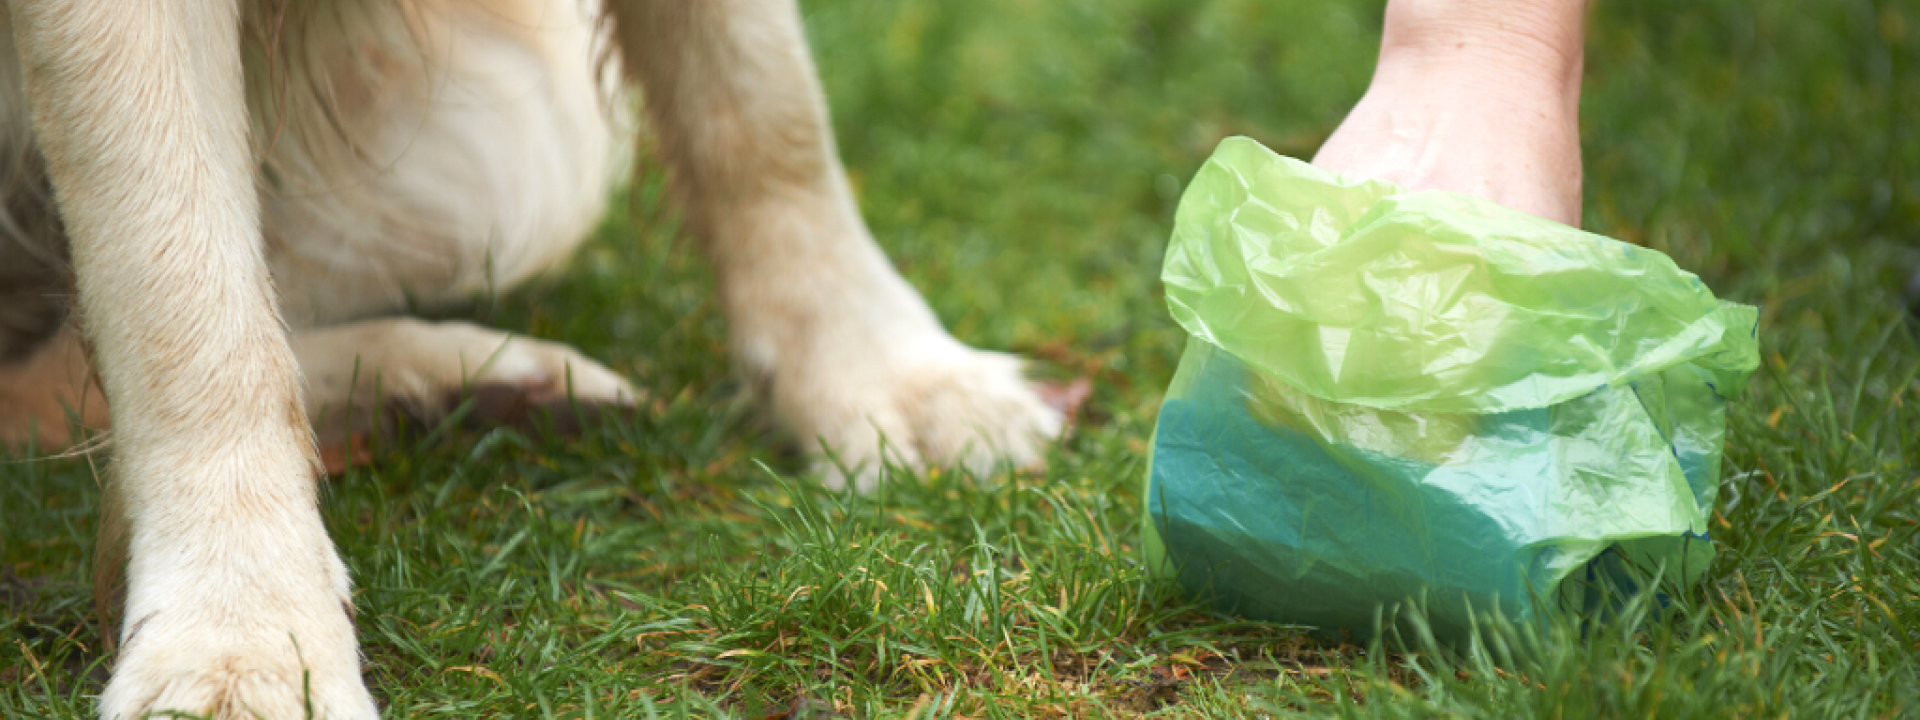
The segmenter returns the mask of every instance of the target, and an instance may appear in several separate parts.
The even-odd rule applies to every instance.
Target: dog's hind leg
[[[575,430],[579,420],[633,406],[642,394],[609,368],[564,344],[523,337],[463,322],[432,322],[408,318],[389,318],[294,331],[291,343],[306,385],[306,408],[324,444],[342,442],[352,433],[388,430],[393,422],[418,428],[439,422],[465,400],[476,401],[468,416],[476,424],[537,426],[551,421],[558,430]],[[32,442],[44,451],[59,451],[79,440],[70,433],[74,421],[87,430],[107,430],[109,416],[77,333],[68,328],[20,362],[0,366],[0,447],[22,448]]]
[[[25,448],[30,442],[45,452],[62,450],[78,440],[70,431],[75,420],[84,428],[103,429],[107,422],[106,408],[98,386],[92,382],[92,372],[77,332],[69,326],[42,344],[26,357],[10,364],[0,365],[0,447]]]
[[[716,271],[738,365],[768,391],[777,419],[810,446],[820,442],[847,465],[863,468],[856,476],[863,487],[871,486],[882,460],[913,464],[959,462],[981,471],[1002,458],[1024,466],[1038,461],[1046,444],[1061,431],[1062,418],[1026,385],[1017,358],[968,348],[947,334],[921,297],[896,272],[868,233],[834,149],[825,106],[807,49],[797,8],[792,0],[621,0],[611,4],[623,56],[640,82],[692,226]]]
[[[521,337],[466,323],[395,318],[360,322],[296,332],[292,342],[308,387],[307,401],[316,428],[326,442],[340,442],[350,433],[382,430],[392,420],[430,427],[467,398],[475,401],[470,418],[488,424],[528,424],[551,420],[559,430],[573,427],[575,411],[592,412],[634,405],[639,392],[608,368],[563,344]]]
[[[242,76],[236,0],[158,0],[102,3],[83,0],[13,0],[10,17],[23,61],[35,129],[71,244],[78,305],[114,417],[114,478],[130,524],[128,588],[119,656],[98,707],[107,718],[139,718],[151,712],[178,711],[220,718],[374,718],[378,713],[360,678],[346,572],[327,536],[317,505],[316,464],[293,353],[279,316],[263,253]]]

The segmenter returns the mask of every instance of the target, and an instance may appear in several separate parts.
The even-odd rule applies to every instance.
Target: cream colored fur
[[[871,241],[840,167],[793,0],[621,0],[603,9],[568,0],[10,0],[14,72],[0,67],[0,106],[12,188],[37,177],[36,150],[57,197],[60,224],[0,223],[0,257],[54,258],[44,241],[65,237],[77,292],[75,322],[92,346],[90,369],[71,330],[0,370],[0,434],[64,428],[65,405],[91,424],[100,414],[86,378],[96,373],[111,411],[114,485],[129,526],[125,628],[100,712],[112,719],[171,709],[223,717],[375,717],[359,672],[347,576],[318,515],[312,417],[370,399],[375,380],[386,395],[427,404],[475,382],[522,388],[537,401],[565,385],[581,399],[619,403],[636,397],[625,380],[571,349],[468,325],[379,318],[418,303],[448,303],[512,284],[557,265],[594,224],[610,181],[622,171],[622,95],[609,59],[639,81],[694,232],[717,272],[739,370],[763,389],[775,415],[801,441],[832,453],[870,487],[883,458],[906,463],[1033,464],[1061,421],[1023,382],[1018,361],[956,342]],[[8,190],[8,220],[21,220],[33,197]]]
[[[790,0],[651,1],[611,6],[627,61],[645,89],[647,106],[677,180],[687,197],[687,215],[717,273],[737,362],[748,376],[764,383],[777,418],[800,438],[825,444],[869,488],[876,479],[884,441],[891,461],[915,464],[958,460],[982,470],[1001,457],[1022,465],[1038,462],[1044,442],[1060,433],[1062,419],[1025,386],[1014,358],[970,349],[948,335],[921,298],[891,267],[861,220],[835,149],[796,7]]]

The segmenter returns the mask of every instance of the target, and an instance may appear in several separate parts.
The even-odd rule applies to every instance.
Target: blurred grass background
[[[1920,5],[1889,1],[1601,0],[1592,11],[1583,112],[1587,229],[1668,252],[1726,298],[1763,306],[1764,368],[1732,412],[1713,575],[1664,622],[1631,612],[1596,631],[1563,624],[1538,637],[1494,631],[1488,648],[1451,654],[1416,645],[1378,650],[1314,642],[1293,630],[1214,616],[1144,579],[1134,558],[1146,440],[1183,336],[1167,318],[1156,275],[1181,187],[1221,137],[1244,133],[1283,153],[1308,158],[1364,89],[1373,61],[1382,3],[1236,0],[810,0],[802,5],[846,164],[880,242],[961,340],[1036,357],[1040,375],[1092,377],[1096,393],[1044,478],[903,477],[872,498],[821,492],[728,374],[719,306],[649,164],[571,271],[476,307],[470,318],[582,346],[652,392],[640,418],[563,443],[503,431],[442,433],[379,450],[377,463],[329,482],[323,509],[355,577],[368,677],[391,717],[764,717],[1425,716],[1898,716],[1920,712],[1920,438],[1914,379],[1920,356],[1900,285],[1920,263],[1920,136],[1909,127],[1920,102]],[[91,463],[37,460],[0,464],[0,716],[85,716],[105,674],[87,576],[97,495]]]

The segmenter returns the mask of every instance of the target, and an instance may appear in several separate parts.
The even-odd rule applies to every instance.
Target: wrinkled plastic
[[[1600,577],[1630,585],[1628,566],[1690,585],[1713,558],[1707,524],[1718,481],[1726,400],[1739,394],[1758,361],[1756,308],[1722,301],[1665,255],[1464,196],[1341,177],[1273,153],[1245,138],[1222,142],[1181,199],[1163,273],[1170,310],[1191,338],[1160,412],[1147,482],[1147,551],[1152,567],[1243,616],[1370,634],[1381,606],[1421,597],[1436,633],[1456,635],[1491,610],[1523,622],[1590,597]]]

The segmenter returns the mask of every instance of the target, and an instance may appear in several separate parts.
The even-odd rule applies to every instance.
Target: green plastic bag
[[[1664,255],[1461,195],[1342,177],[1273,153],[1248,138],[1229,138],[1220,145],[1181,199],[1163,273],[1170,310],[1191,337],[1160,412],[1146,487],[1146,552],[1153,568],[1240,615],[1370,636],[1382,606],[1421,597],[1436,634],[1460,638],[1475,617],[1497,610],[1514,621],[1538,620],[1557,607],[1592,602],[1598,582],[1630,583],[1633,567],[1685,585],[1694,582],[1713,557],[1709,528],[1721,458],[1726,401],[1740,393],[1758,361],[1756,308],[1722,301]]]

